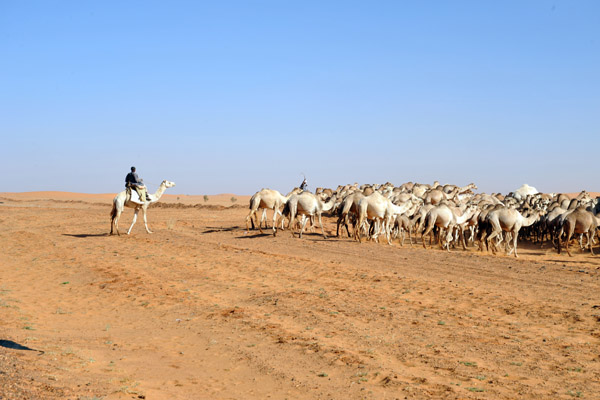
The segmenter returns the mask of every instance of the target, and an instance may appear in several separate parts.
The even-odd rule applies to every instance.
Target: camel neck
[[[154,196],[156,200],[160,199],[164,192],[165,192],[166,188],[166,187],[163,182],[154,194],[153,196]]]
[[[525,218],[522,226],[530,226],[537,221],[538,217],[538,214],[535,213],[529,216],[530,217]]]

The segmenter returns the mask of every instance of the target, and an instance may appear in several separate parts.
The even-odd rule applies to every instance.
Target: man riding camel
[[[305,176],[299,188],[304,191],[307,189],[307,180]]]
[[[145,202],[150,201],[148,197],[146,188],[143,183],[143,179],[139,178],[136,172],[136,169],[133,165],[131,168],[131,172],[126,175],[125,182],[125,187],[129,189],[134,188],[138,194],[141,201]]]

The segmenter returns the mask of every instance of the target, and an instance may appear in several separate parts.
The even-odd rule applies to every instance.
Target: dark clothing
[[[131,172],[127,174],[125,181],[126,185],[125,184],[126,187],[142,185],[142,183],[136,172]]]
[[[306,190],[307,184],[306,180],[305,180],[301,183],[300,188],[302,190]]]

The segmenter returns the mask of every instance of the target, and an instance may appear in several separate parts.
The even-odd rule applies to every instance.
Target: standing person
[[[131,168],[131,172],[126,175],[125,182],[125,188],[134,188],[138,194],[141,201],[149,201],[147,196],[146,189],[143,183],[143,179],[139,178],[136,172],[136,169],[133,165]]]

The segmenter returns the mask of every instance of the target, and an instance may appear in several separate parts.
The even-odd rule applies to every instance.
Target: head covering
[[[131,168],[132,171],[136,170],[136,168],[137,167],[133,166]]]

